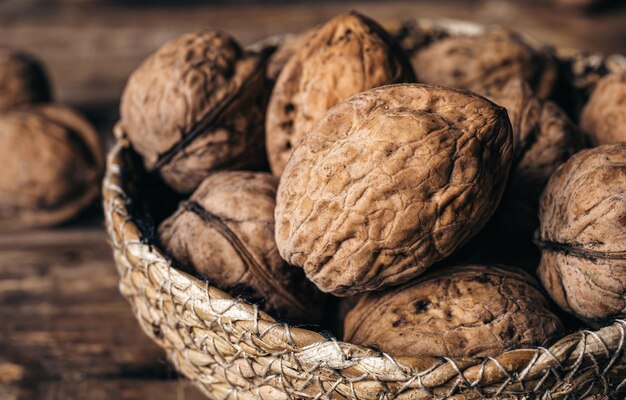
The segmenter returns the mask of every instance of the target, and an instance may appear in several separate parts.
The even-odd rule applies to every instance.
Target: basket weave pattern
[[[325,337],[315,332],[278,323],[271,317],[257,308],[173,267],[166,256],[156,247],[142,240],[143,235],[129,210],[133,200],[127,195],[127,186],[134,175],[123,154],[131,151],[127,142],[121,137],[110,154],[103,189],[106,223],[120,277],[120,290],[129,301],[142,328],[166,352],[169,359],[179,372],[193,381],[210,397],[240,399],[421,399],[442,398],[465,399],[497,398],[502,399],[555,399],[622,398],[626,392],[626,321],[619,320],[597,331],[582,331],[566,336],[548,348],[540,347],[510,351],[494,358],[470,359],[399,358]]]

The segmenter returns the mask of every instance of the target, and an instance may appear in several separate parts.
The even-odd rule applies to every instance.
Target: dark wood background
[[[110,138],[110,129],[117,118],[117,103],[127,76],[143,59],[165,41],[185,32],[206,28],[218,28],[228,31],[245,44],[276,33],[296,31],[315,25],[343,11],[357,9],[389,26],[408,17],[442,17],[505,25],[524,31],[547,43],[609,53],[626,53],[626,11],[621,0],[603,10],[586,13],[578,9],[562,9],[551,7],[548,1],[477,1],[445,0],[410,2],[308,2],[208,1],[135,1],[73,0],[49,1],[27,0],[0,0],[0,44],[22,48],[40,56],[46,63],[53,80],[57,99],[80,109],[92,120],[104,137]],[[86,215],[67,225],[56,229],[17,233],[0,233],[0,399],[202,399],[201,395],[188,383],[178,377],[165,362],[162,352],[145,337],[136,324],[128,305],[117,292],[117,278],[104,230],[99,206],[95,206]]]

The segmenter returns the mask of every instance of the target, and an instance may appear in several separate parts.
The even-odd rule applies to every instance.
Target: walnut
[[[536,95],[541,98],[547,98],[552,92],[557,76],[557,67],[553,57],[547,53],[535,49],[527,43],[521,35],[504,29],[500,29],[474,36],[452,36],[434,42],[428,46],[420,49],[412,55],[411,60],[419,82],[470,90],[481,93],[501,90],[508,81],[515,78],[527,81]]]
[[[533,96],[530,88],[525,81],[514,79],[493,95],[487,95],[491,100],[507,109],[512,126],[514,142],[514,161],[508,185],[495,219],[499,224],[513,231],[528,233],[530,237],[539,224],[537,215],[539,197],[550,177],[560,165],[585,146],[584,138],[573,122],[569,118],[557,105],[549,101],[545,102]]]
[[[120,109],[123,127],[135,150],[141,155],[148,170],[158,171],[169,185],[181,193],[192,192],[211,171],[225,169],[257,168],[265,165],[264,136],[264,93],[266,82],[262,58],[256,53],[244,51],[232,38],[221,32],[207,31],[200,33],[187,34],[167,43],[145,61],[130,77],[122,97]]]
[[[340,101],[361,91],[391,83],[414,81],[414,76],[408,61],[403,53],[388,34],[375,22],[355,12],[336,17],[315,31],[304,46],[289,59],[279,76],[268,105],[266,127],[267,134],[266,143],[270,165],[273,173],[277,176],[281,175],[293,148],[297,146],[316,121],[331,107]]]
[[[588,322],[626,315],[626,206],[626,143],[601,146],[579,152],[559,168],[551,178],[541,198],[540,209],[541,225],[537,242],[543,251],[538,272],[544,287],[560,307]]]
[[[308,30],[303,32],[286,36],[282,42],[278,46],[269,59],[267,67],[267,76],[270,81],[275,81],[286,64],[293,55],[299,50],[304,47],[314,32],[316,30]]]
[[[69,109],[59,106],[49,105],[45,106],[0,112],[0,149],[2,149],[2,167],[0,171],[0,226],[8,226],[21,228],[48,226],[55,225],[69,220],[94,201],[99,191],[99,181],[103,166],[103,153],[98,135],[88,122]]]
[[[584,107],[581,116],[580,124],[582,129],[588,134],[593,144],[598,145],[622,142],[626,142],[626,71],[619,73],[610,74],[601,79],[593,91],[590,98]]]
[[[215,173],[206,178],[189,200],[183,203],[175,213],[159,226],[159,237],[164,247],[181,264],[191,267],[222,289],[238,291],[242,290],[254,300],[265,299],[267,308],[289,316],[311,319],[319,318],[321,309],[316,289],[306,280],[301,270],[289,265],[280,258],[274,239],[274,214],[277,179],[267,172],[225,171]]]
[[[392,355],[403,356],[464,357],[494,357],[507,350],[542,344],[563,329],[561,321],[550,310],[537,282],[528,274],[510,267],[476,265],[452,266],[426,275],[403,286],[365,295],[348,314],[345,321],[344,341],[362,345],[374,346]]]
[[[435,262],[448,256],[482,228],[497,206],[508,176],[512,151],[511,127],[504,109],[471,92],[414,84],[397,84],[374,89],[356,95],[333,107],[311,130],[292,154],[281,180],[278,192],[276,214],[276,241],[281,254],[289,263],[303,267],[307,276],[323,291],[343,296],[401,283],[418,275]]]
[[[22,106],[34,103],[47,102],[51,100],[51,93],[50,86],[47,74],[39,60],[28,54],[11,49],[0,47],[0,110],[7,110],[18,106]]]

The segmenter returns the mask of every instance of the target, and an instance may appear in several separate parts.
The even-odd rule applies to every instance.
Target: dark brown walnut
[[[130,77],[121,100],[121,115],[123,128],[136,151],[141,155],[148,170],[158,171],[170,186],[181,193],[192,192],[210,172],[223,169],[234,169],[255,168],[265,165],[264,136],[264,92],[266,85],[262,57],[252,52],[246,52],[228,35],[215,31],[187,34],[167,43],[145,61]]]
[[[97,132],[84,119],[65,107],[51,105],[25,109],[0,112],[0,147],[2,163],[0,170],[0,226],[4,228],[23,228],[55,225],[69,220],[94,201],[98,194],[101,174],[103,166],[103,153]]]
[[[540,209],[541,225],[537,242],[542,250],[542,256],[538,272],[544,286],[553,299],[565,310],[589,322],[626,315],[626,215],[626,143],[601,146],[579,152],[559,168],[551,178],[541,198]]]
[[[51,92],[48,77],[41,63],[31,55],[8,48],[0,47],[0,110],[7,110],[18,106],[22,106],[35,103],[47,102],[51,100]]]
[[[334,18],[316,30],[303,47],[291,57],[284,67],[278,78],[268,106],[266,125],[266,143],[270,165],[274,175],[280,176],[292,151],[316,122],[328,109],[349,96],[371,88],[393,83],[414,81],[414,76],[408,60],[389,35],[375,22],[355,12],[351,12]]]
[[[534,49],[519,34],[502,29],[475,36],[454,36],[441,39],[413,53],[411,60],[419,82],[470,90],[481,93],[488,92],[494,93],[500,90],[512,79],[521,79],[528,82],[536,96],[540,98],[547,98],[552,92],[557,76],[556,62],[548,53]]]
[[[513,231],[531,234],[538,227],[538,199],[549,178],[560,165],[585,146],[585,141],[581,133],[565,113],[555,104],[549,101],[545,102],[535,97],[526,82],[516,78],[492,95],[487,94],[491,100],[507,109],[512,126],[514,142],[514,158],[511,176],[495,221]]]
[[[619,73],[610,74],[601,79],[597,84],[590,98],[584,107],[581,116],[580,123],[581,127],[589,136],[594,145],[608,144],[622,142],[626,142],[626,71]]]
[[[317,290],[306,279],[299,269],[289,265],[280,257],[274,239],[274,214],[277,179],[268,173],[239,171],[215,172],[206,179],[188,200],[182,204],[176,212],[159,226],[159,236],[162,244],[171,255],[184,266],[191,267],[222,289],[246,294],[253,300],[265,300],[266,309],[277,311],[283,315],[310,320],[315,320],[320,317],[320,297]]]
[[[333,107],[311,130],[293,153],[282,176],[277,198],[276,219],[276,241],[281,254],[289,263],[303,267],[307,276],[323,291],[346,296],[404,282],[420,274],[435,262],[445,258],[482,228],[497,207],[508,176],[512,151],[512,138],[510,124],[504,109],[471,92],[414,84],[397,84],[374,89],[356,95]]]
[[[563,329],[561,321],[550,310],[537,282],[529,275],[513,268],[498,266],[467,265],[450,267],[433,273],[429,273],[415,281],[403,286],[365,295],[346,317],[344,341],[360,345],[373,346],[394,356],[473,357],[493,357],[511,349],[541,345]]]

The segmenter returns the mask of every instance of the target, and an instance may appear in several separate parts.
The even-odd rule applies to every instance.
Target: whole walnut
[[[266,125],[266,143],[271,170],[276,176],[280,176],[292,151],[316,122],[328,109],[349,96],[368,89],[392,83],[414,81],[414,76],[410,65],[405,55],[383,28],[373,21],[355,12],[350,12],[336,17],[319,28],[311,35],[306,44],[291,57],[282,70],[275,85],[268,105]]]
[[[403,286],[365,295],[345,318],[344,341],[361,345],[374,346],[387,353],[398,356],[469,357],[494,357],[507,350],[542,344],[563,329],[561,321],[551,311],[537,283],[530,275],[516,269],[502,266],[463,265],[450,267],[423,276]]]
[[[626,315],[626,206],[626,143],[601,146],[579,152],[559,168],[551,178],[541,198],[540,209],[541,225],[537,242],[543,251],[538,272],[544,287],[560,307],[588,322]]]
[[[470,90],[480,93],[489,92],[494,93],[502,89],[507,82],[515,78],[527,81],[538,98],[547,98],[552,92],[557,76],[557,67],[553,57],[546,52],[534,49],[519,34],[503,29],[499,29],[475,36],[453,36],[438,40],[414,53],[411,59],[418,81],[425,83]]]
[[[549,101],[545,102],[535,97],[527,83],[519,79],[514,79],[493,95],[487,95],[491,100],[507,109],[512,126],[514,142],[514,159],[510,178],[499,209],[495,218],[497,222],[513,231],[528,233],[529,238],[538,225],[538,200],[549,178],[560,165],[585,146],[584,137],[567,115],[555,104]]]
[[[626,71],[619,73],[615,73],[607,75],[598,82],[582,112],[580,122],[581,127],[589,136],[594,145],[608,144],[622,142],[626,142]]]
[[[277,179],[268,173],[240,171],[224,171],[214,173],[205,179],[189,200],[181,204],[178,210],[159,226],[159,237],[164,247],[176,260],[185,266],[191,267],[222,289],[238,291],[242,290],[254,300],[266,300],[266,308],[288,316],[315,320],[320,317],[320,297],[317,290],[306,279],[299,269],[289,265],[280,257],[274,239],[274,214]]]
[[[340,103],[327,112],[305,137],[292,154],[280,182],[276,211],[276,241],[281,254],[289,263],[303,267],[307,276],[323,291],[346,296],[404,282],[420,274],[435,262],[449,255],[481,229],[495,210],[505,186],[512,157],[512,139],[510,123],[504,109],[473,93],[433,86],[413,84],[398,84],[373,89],[356,95]]]
[[[212,170],[256,168],[266,165],[264,146],[264,93],[266,86],[263,57],[256,53],[246,52],[228,35],[215,31],[206,32],[187,34],[167,43],[145,61],[130,77],[122,97],[120,110],[123,127],[133,147],[142,157],[146,168],[151,171],[159,171],[164,180],[173,188],[182,193],[192,192]]]
[[[38,107],[0,112],[0,144],[2,164],[0,171],[0,226],[18,228],[38,227],[55,225],[69,220],[94,201],[99,192],[99,182],[104,163],[103,154],[99,137],[89,123],[72,111],[62,106],[48,105]]]
[[[0,47],[0,111],[35,103],[47,102],[51,100],[51,93],[50,86],[47,74],[39,60],[30,55],[10,48]]]

